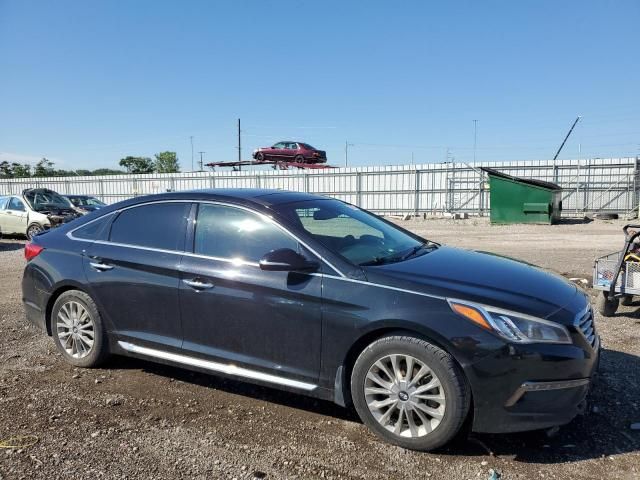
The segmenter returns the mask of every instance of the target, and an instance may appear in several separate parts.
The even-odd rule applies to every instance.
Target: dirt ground
[[[361,424],[352,412],[322,401],[137,360],[114,358],[104,369],[88,370],[75,369],[62,361],[51,340],[26,324],[20,298],[20,283],[23,267],[22,240],[0,240],[0,441],[19,435],[36,435],[38,443],[21,449],[0,449],[0,479],[150,478],[159,479],[186,478],[269,478],[418,479],[488,479],[493,468],[505,479],[640,479],[640,432],[629,427],[640,420],[640,306],[622,307],[615,318],[596,320],[604,345],[600,380],[593,392],[593,409],[587,416],[576,419],[550,438],[543,432],[503,435],[474,435],[433,454],[408,451],[382,443]],[[621,247],[621,223],[566,224],[555,226],[488,226],[484,220],[409,221],[401,224],[435,241],[516,257],[572,277],[590,278],[593,258]]]

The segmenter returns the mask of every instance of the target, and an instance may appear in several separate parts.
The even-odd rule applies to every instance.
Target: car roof
[[[107,209],[102,209],[103,214],[129,206],[156,201],[180,200],[203,201],[201,200],[223,201],[248,206],[252,205],[266,207],[294,202],[316,200],[328,200],[328,197],[300,192],[271,189],[241,188],[223,188],[219,189],[208,189],[171,192],[136,197],[125,201],[110,205]]]
[[[192,193],[209,197],[224,198],[231,200],[243,200],[267,206],[309,200],[327,199],[327,197],[301,192],[273,189],[239,188],[229,188],[225,189],[213,189],[195,190],[184,193]]]

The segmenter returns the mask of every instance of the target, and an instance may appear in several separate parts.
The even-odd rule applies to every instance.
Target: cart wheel
[[[628,306],[633,304],[633,295],[623,295],[620,301],[620,304],[624,306]]]
[[[605,317],[610,317],[614,315],[618,307],[619,299],[615,298],[611,300],[608,297],[608,292],[603,291],[597,296],[596,303],[596,308],[599,313]]]

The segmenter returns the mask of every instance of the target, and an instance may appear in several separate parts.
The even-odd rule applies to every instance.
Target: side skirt
[[[231,364],[225,364],[179,354],[173,353],[136,345],[125,341],[118,341],[118,345],[124,350],[131,353],[154,358],[203,369],[228,375],[240,377],[302,390],[310,392],[316,389],[317,385],[290,379],[253,370]]]

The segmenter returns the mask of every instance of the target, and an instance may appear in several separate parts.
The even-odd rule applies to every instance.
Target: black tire
[[[97,367],[104,363],[109,356],[108,340],[105,331],[104,326],[96,305],[90,296],[84,292],[77,290],[70,290],[61,294],[57,299],[52,309],[51,316],[51,329],[54,342],[65,360],[76,367],[89,368]],[[93,323],[93,345],[89,348],[89,353],[81,358],[77,358],[68,353],[62,344],[57,323],[58,316],[62,308],[73,302],[82,305]]]
[[[612,317],[616,313],[619,303],[619,298],[613,298],[611,301],[608,297],[608,292],[603,291],[598,294],[596,301],[596,309],[602,316],[607,317]]]
[[[306,163],[306,161],[303,155],[297,155],[294,157],[294,161],[297,163]]]
[[[624,306],[629,306],[633,304],[633,295],[623,295],[620,300],[620,304]]]
[[[255,157],[256,160],[261,162],[265,160],[265,156],[264,153],[260,152],[258,152]]]
[[[614,220],[619,218],[619,215],[616,213],[599,213],[594,215],[594,218],[601,220]]]
[[[370,344],[360,355],[354,365],[351,377],[351,394],[354,406],[361,419],[370,429],[387,442],[412,450],[429,451],[444,445],[453,439],[460,430],[466,418],[470,407],[471,393],[463,372],[450,355],[443,350],[421,339],[415,337],[398,335],[384,337]],[[369,371],[377,361],[394,354],[407,355],[415,358],[428,367],[439,380],[444,394],[444,415],[437,426],[431,431],[421,436],[409,437],[398,435],[388,430],[378,422],[369,409],[365,396],[365,380]],[[405,413],[405,422],[408,420]]]
[[[40,233],[45,230],[44,229],[40,224],[34,223],[30,225],[29,226],[26,233],[28,239],[30,240],[39,233]]]

